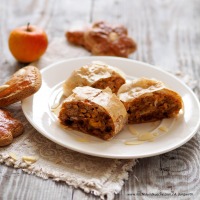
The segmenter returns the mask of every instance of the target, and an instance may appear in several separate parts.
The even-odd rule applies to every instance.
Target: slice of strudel
[[[87,86],[82,87],[76,87],[73,91],[72,95],[65,99],[61,106],[58,118],[59,118],[61,124],[72,129],[80,131],[100,138],[104,140],[108,140],[115,136],[119,132],[121,131],[127,121],[127,113],[125,108],[123,104],[114,93],[111,92],[110,87],[103,90],[94,88]]]
[[[126,108],[128,115],[128,123],[134,124],[135,123],[151,122],[165,118],[169,118],[177,116],[179,112],[183,106],[183,102],[181,96],[176,92],[166,87],[163,82],[153,79],[143,78],[139,78],[123,85],[122,85],[117,94],[119,98],[123,103]]]
[[[65,96],[70,96],[68,95],[72,94],[72,90],[76,87],[86,86],[90,86],[94,88],[104,89],[108,86],[112,91],[113,93],[117,93],[118,89],[122,86],[121,85],[125,83],[125,75],[119,69],[106,64],[98,61],[95,61],[90,64],[86,65],[85,65],[73,71],[69,78],[64,82],[63,87],[63,92]]]

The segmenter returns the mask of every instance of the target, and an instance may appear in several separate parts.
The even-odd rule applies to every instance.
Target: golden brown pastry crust
[[[118,69],[101,62],[97,61],[93,62],[91,63],[93,64],[86,65],[74,71],[73,72],[69,78],[64,82],[63,87],[63,91],[65,96],[69,96],[74,88],[80,86],[90,86],[95,88],[104,89],[108,86],[112,91],[113,93],[117,93],[118,89],[125,83],[125,75]]]
[[[128,123],[137,123],[150,122],[163,119],[164,118],[169,118],[177,116],[179,112],[183,105],[182,99],[180,95],[174,91],[169,89],[160,81],[155,80],[153,79],[142,78],[134,80],[130,83],[125,84],[119,89],[118,94],[119,99],[123,102],[128,114]]]
[[[33,66],[28,66],[23,68],[22,68],[15,73],[13,75],[4,85],[8,86],[6,87],[0,91],[0,107],[8,106],[9,105],[22,100],[23,99],[33,94],[38,91],[41,85],[42,80],[41,79],[41,75],[39,69]]]
[[[71,128],[100,138],[106,140],[108,140],[115,136],[124,126],[127,120],[127,114],[126,110],[124,106],[120,101],[115,94],[113,94],[109,88],[103,90],[97,89],[87,86],[83,87],[77,87],[73,90],[73,94],[68,97],[63,103],[60,110],[59,117],[60,121],[63,125]]]
[[[18,120],[12,117],[10,113],[8,111],[0,109],[0,147],[8,145],[11,143],[12,143],[14,137],[16,137],[22,134],[24,130],[24,127],[22,123]]]
[[[135,42],[132,38],[128,37],[128,33],[127,29],[123,26],[119,25],[120,26],[112,26],[102,21],[94,23],[91,27],[89,27],[82,31],[68,31],[66,34],[68,41],[76,45],[79,45],[83,46],[94,55],[106,55],[124,57],[128,57],[129,54],[133,52],[137,49],[137,46]]]

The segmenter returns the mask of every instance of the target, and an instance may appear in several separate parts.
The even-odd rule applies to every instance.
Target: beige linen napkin
[[[123,160],[109,159],[94,157],[78,153],[62,147],[52,142],[44,137],[33,128],[26,120],[22,112],[20,103],[16,103],[8,108],[13,112],[15,117],[21,120],[25,126],[25,130],[24,134],[15,139],[13,143],[9,146],[4,148],[0,148],[0,163],[17,168],[20,168],[24,171],[30,174],[34,174],[45,179],[51,178],[56,181],[63,181],[72,186],[81,188],[88,193],[90,192],[101,197],[102,198],[107,197],[107,199],[113,199],[115,193],[120,192],[124,183],[124,180],[128,178],[128,173],[136,163],[135,160]],[[60,60],[74,57],[87,56],[91,54],[79,47],[71,46],[67,44],[66,40],[62,39],[54,39],[49,46],[46,52],[38,62],[31,63],[40,69],[44,68],[48,65]],[[35,162],[31,163],[25,159],[27,155],[37,160]]]

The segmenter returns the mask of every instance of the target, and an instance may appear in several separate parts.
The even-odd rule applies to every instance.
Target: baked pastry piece
[[[11,143],[12,143],[14,137],[16,137],[22,134],[24,130],[23,124],[18,120],[12,117],[10,113],[8,111],[0,109],[0,147],[8,145]]]
[[[125,108],[121,101],[117,97],[115,94],[113,94],[109,88],[103,89],[105,90],[97,89],[87,86],[83,87],[77,87],[73,90],[73,94],[66,98],[63,103],[60,110],[59,115],[60,123],[63,125],[71,128],[100,138],[104,140],[108,140],[115,136],[124,126],[127,120],[127,113]]]
[[[15,73],[13,75],[3,86],[0,86],[0,107],[8,106],[9,105],[22,100],[23,99],[33,94],[38,91],[41,85],[42,80],[41,79],[41,75],[39,69],[33,66],[28,66],[23,68],[22,68]]]
[[[83,46],[94,55],[108,55],[124,57],[128,57],[128,55],[136,50],[137,46],[134,40],[129,37],[128,38],[128,33],[127,29],[123,26],[119,25],[117,26],[113,26],[102,21],[100,22],[96,22],[90,27],[84,29],[86,30],[68,31],[66,34],[68,41],[76,45],[80,45]]]
[[[163,119],[164,118],[169,118],[177,116],[179,112],[183,105],[182,99],[180,95],[173,91],[169,89],[160,81],[152,79],[142,78],[134,80],[130,83],[126,83],[120,88],[118,92],[118,96],[125,106],[128,114],[128,123],[137,123],[150,122]]]
[[[117,93],[118,89],[122,86],[121,85],[125,83],[125,75],[118,69],[101,62],[95,61],[97,62],[92,62],[92,64],[86,65],[74,71],[68,79],[64,82],[63,87],[63,91],[65,96],[69,96],[74,88],[80,86],[90,86],[95,88],[104,89],[108,86],[112,91],[113,93]]]

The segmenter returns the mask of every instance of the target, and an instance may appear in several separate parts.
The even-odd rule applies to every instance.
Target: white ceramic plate
[[[192,91],[183,83],[174,76],[162,70],[148,64],[128,59],[112,57],[85,57],[83,58],[66,60],[55,63],[41,70],[43,82],[39,91],[34,95],[22,101],[22,106],[23,112],[31,124],[43,135],[54,142],[65,147],[75,151],[90,155],[102,157],[126,159],[131,158],[140,158],[158,155],[172,150],[182,145],[192,138],[197,131],[200,123],[200,106],[198,100]],[[114,138],[110,141],[104,141],[95,137],[78,132],[66,130],[62,128],[59,124],[55,114],[51,110],[51,105],[61,93],[62,82],[67,79],[74,69],[78,68],[95,60],[98,60],[114,66],[124,71],[128,78],[141,77],[155,78],[164,82],[167,86],[176,91],[182,96],[184,104],[184,114],[175,120],[171,121],[165,121],[165,125],[171,126],[170,130],[166,133],[157,138],[151,142],[147,142],[137,145],[126,145],[125,143],[133,139],[133,136],[127,127]],[[139,131],[146,131],[150,129],[153,124],[145,124],[133,126]]]

